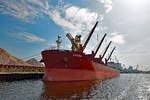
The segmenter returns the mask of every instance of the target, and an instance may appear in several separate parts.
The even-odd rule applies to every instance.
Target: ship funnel
[[[94,54],[94,58],[95,57],[97,53],[103,42],[106,36],[106,32],[105,34],[101,40]]]
[[[83,52],[86,47],[94,31],[98,23],[98,20],[90,32],[88,37],[83,46],[83,50],[82,50]]]
[[[105,51],[102,56],[101,59],[101,61],[104,57],[109,47],[112,42],[111,40],[108,45],[105,50]]]

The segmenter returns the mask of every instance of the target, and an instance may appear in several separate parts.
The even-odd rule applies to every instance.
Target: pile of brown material
[[[34,58],[32,58],[27,61],[26,62],[34,66],[39,67],[44,67],[44,65],[42,64]]]
[[[27,66],[31,66],[31,65],[24,61],[16,57],[10,55],[7,51],[2,48],[0,48],[0,64],[7,65],[18,65]]]

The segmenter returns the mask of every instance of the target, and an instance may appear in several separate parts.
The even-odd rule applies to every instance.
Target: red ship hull
[[[45,74],[43,78],[43,81],[50,81],[54,82],[59,81],[77,81],[94,80],[105,80],[119,75],[120,72],[117,70],[93,61],[88,58],[84,53],[79,52],[75,52],[66,50],[62,51],[58,50],[46,50],[42,52],[42,57],[46,67],[45,70]]]

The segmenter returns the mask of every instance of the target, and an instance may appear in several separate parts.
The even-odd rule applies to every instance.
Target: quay
[[[11,81],[18,80],[31,79],[42,79],[42,78],[44,74],[44,72],[0,72],[0,81]]]
[[[42,78],[44,74],[45,67],[28,66],[10,65],[2,65],[1,63],[0,68],[0,81],[10,81],[17,80],[32,79],[42,79]]]

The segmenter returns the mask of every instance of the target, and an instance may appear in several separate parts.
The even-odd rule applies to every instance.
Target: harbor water
[[[4,82],[0,82],[0,100],[82,100],[109,100],[150,100],[150,74],[120,74],[120,76],[100,82],[101,81],[91,81],[71,82],[62,82],[44,83],[41,79],[39,80],[24,80],[18,81]]]

